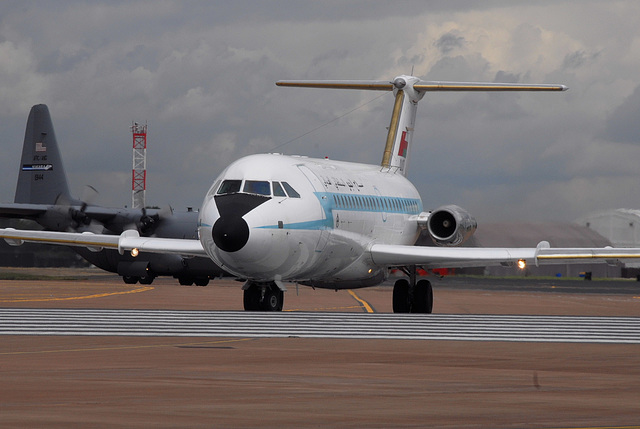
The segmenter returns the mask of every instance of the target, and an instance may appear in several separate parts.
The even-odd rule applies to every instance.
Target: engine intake
[[[448,205],[440,207],[431,213],[428,219],[427,226],[430,235],[435,244],[442,246],[456,246],[463,243],[472,236],[477,227],[477,222],[470,214],[460,207],[456,205]]]

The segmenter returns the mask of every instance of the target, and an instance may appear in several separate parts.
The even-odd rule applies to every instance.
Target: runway
[[[0,335],[17,335],[156,336],[189,337],[310,338],[371,339],[529,342],[624,344],[640,344],[640,317],[607,317],[492,315],[418,315],[298,312],[272,313],[225,311],[108,310],[90,309],[8,309],[0,309]]]

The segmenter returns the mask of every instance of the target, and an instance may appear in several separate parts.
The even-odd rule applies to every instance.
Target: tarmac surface
[[[640,424],[640,344],[598,344],[582,343],[316,338],[151,336],[25,335],[1,335],[0,340],[0,427],[342,427],[561,428],[629,427]],[[416,316],[415,324],[429,323],[429,318],[463,315],[519,315],[625,317],[640,317],[640,283],[633,281],[606,282],[461,279],[452,277],[433,281],[435,297],[434,316]],[[98,271],[73,271],[79,279],[0,281],[0,309],[162,310],[199,311],[215,315],[242,310],[240,283],[218,279],[207,287],[180,287],[175,279],[157,279],[151,286],[125,285],[118,277]],[[291,285],[285,296],[285,310],[321,316],[336,313],[391,313],[391,290],[390,286],[335,292]]]

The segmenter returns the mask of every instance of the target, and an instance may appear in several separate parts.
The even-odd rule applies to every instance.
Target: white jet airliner
[[[477,223],[465,210],[451,204],[426,213],[417,190],[405,176],[418,103],[428,91],[562,91],[568,89],[562,85],[422,81],[418,77],[402,75],[390,81],[278,81],[278,86],[394,91],[395,101],[381,166],[277,154],[264,154],[247,156],[229,165],[214,182],[204,199],[198,222],[199,240],[188,240],[141,237],[136,230],[125,231],[119,236],[38,231],[0,230],[0,236],[14,246],[29,241],[87,247],[91,249],[116,248],[120,251],[169,253],[184,256],[208,256],[221,268],[244,281],[244,309],[278,311],[282,309],[286,281],[320,288],[347,289],[377,285],[387,279],[390,267],[400,267],[408,276],[395,282],[393,293],[393,312],[431,313],[433,296],[429,280],[416,280],[416,267],[436,268],[498,265],[584,262],[585,259],[610,261],[640,257],[640,249],[591,248],[551,249],[548,242],[542,242],[535,248],[455,248],[474,233]],[[422,229],[427,229],[435,243],[443,247],[418,247],[414,245]]]

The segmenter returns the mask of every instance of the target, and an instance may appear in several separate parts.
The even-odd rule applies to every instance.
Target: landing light
[[[139,252],[140,251],[136,248],[131,249],[131,253],[130,251],[132,257],[134,257],[134,258],[138,256]]]
[[[525,269],[526,267],[526,261],[524,259],[520,259],[517,261],[517,265],[519,269]]]

